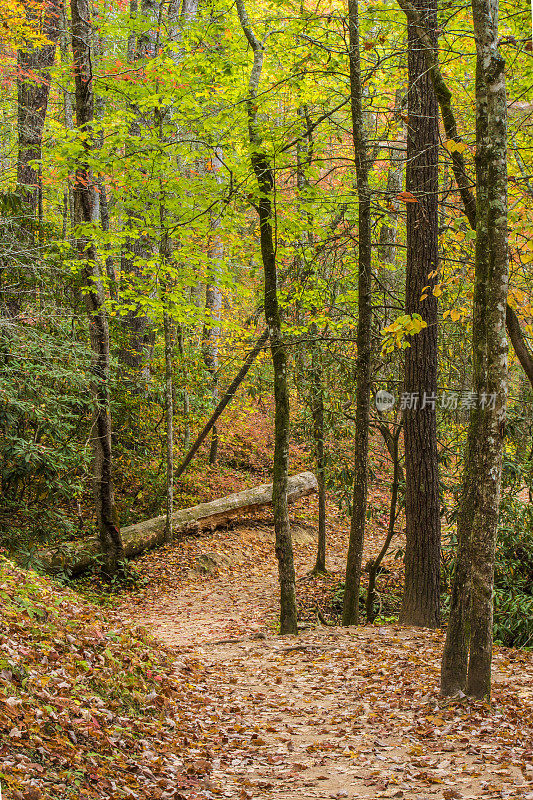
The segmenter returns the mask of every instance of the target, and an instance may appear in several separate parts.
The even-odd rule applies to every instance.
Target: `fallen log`
[[[227,524],[230,520],[267,507],[272,504],[272,483],[268,483],[186,509],[179,510],[173,513],[173,535],[197,532],[208,529],[212,530]],[[45,571],[53,573],[64,571],[71,575],[77,575],[88,569],[101,554],[98,537],[91,537],[80,543],[76,542],[38,553],[38,559]],[[132,558],[147,550],[164,543],[165,538],[166,516],[160,516],[155,518],[126,527],[121,530],[125,556]],[[288,485],[288,502],[292,503],[301,498],[317,491],[317,479],[312,472],[305,472],[289,478]]]

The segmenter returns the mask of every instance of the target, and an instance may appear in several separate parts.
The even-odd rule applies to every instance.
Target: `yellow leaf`
[[[451,318],[454,322],[458,320],[461,316],[461,314],[457,309],[453,309],[451,312]]]
[[[445,149],[450,153],[456,152],[461,153],[467,149],[467,145],[463,142],[459,142],[452,139],[448,139],[444,145]]]
[[[423,294],[422,294],[420,298],[420,302],[421,302],[427,298],[429,296],[425,293]]]
[[[435,286],[433,290],[433,295],[436,297],[440,297],[438,296],[442,295],[442,290],[439,286]]]

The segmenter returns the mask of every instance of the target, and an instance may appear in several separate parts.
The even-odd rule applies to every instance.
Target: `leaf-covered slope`
[[[176,681],[171,653],[154,644],[142,629],[126,628],[116,615],[83,602],[70,591],[60,591],[48,580],[16,568],[0,556],[0,780],[4,798],[18,800],[85,798],[180,798],[182,792],[204,783],[204,776],[209,767],[205,743],[195,735],[195,715],[204,702],[193,684]]]

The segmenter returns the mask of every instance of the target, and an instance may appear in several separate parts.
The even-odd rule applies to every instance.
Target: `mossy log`
[[[232,494],[226,497],[174,512],[172,516],[174,536],[214,529],[223,526],[236,517],[240,517],[262,509],[272,504],[272,482]],[[101,553],[98,537],[90,537],[81,543],[75,542],[39,553],[39,559],[45,571],[55,573],[64,571],[71,575],[76,575],[85,571]],[[165,538],[165,516],[160,516],[149,520],[126,527],[121,530],[125,556],[132,558],[147,550],[162,544]],[[312,472],[305,472],[289,478],[288,487],[288,502],[290,503],[317,491],[317,479]]]

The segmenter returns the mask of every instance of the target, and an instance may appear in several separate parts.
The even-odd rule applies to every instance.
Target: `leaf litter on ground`
[[[314,798],[404,798],[408,800],[501,798],[533,800],[533,659],[530,653],[496,648],[493,706],[461,699],[446,701],[438,696],[438,675],[443,633],[385,625],[344,628],[320,625],[312,613],[315,606],[331,612],[331,597],[342,571],[348,530],[339,515],[328,518],[328,566],[334,575],[310,577],[316,545],[310,522],[316,521],[316,500],[308,497],[293,510],[296,564],[304,630],[298,638],[276,636],[277,590],[272,521],[268,516],[181,541],[143,556],[136,565],[143,580],[140,591],[120,594],[114,608],[99,608],[34,573],[20,571],[4,559],[0,563],[2,618],[0,633],[0,778],[5,797],[21,800],[66,800],[70,798],[186,798],[196,800],[215,798],[307,800]],[[370,531],[369,553],[377,552],[380,537]],[[213,569],[201,570],[208,555]]]

